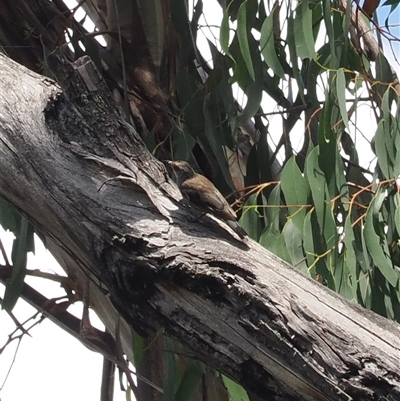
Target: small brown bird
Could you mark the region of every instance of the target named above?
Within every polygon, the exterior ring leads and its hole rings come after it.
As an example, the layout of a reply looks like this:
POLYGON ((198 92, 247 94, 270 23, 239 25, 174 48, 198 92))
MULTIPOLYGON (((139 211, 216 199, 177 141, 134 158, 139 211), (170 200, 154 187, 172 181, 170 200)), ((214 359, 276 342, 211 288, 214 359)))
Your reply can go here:
POLYGON ((213 183, 204 176, 196 173, 190 165, 184 161, 167 161, 168 165, 171 167, 175 177, 176 182, 183 196, 190 200, 194 204, 203 210, 210 212, 217 217, 224 221, 243 239, 248 234, 238 224, 236 214, 213 183))

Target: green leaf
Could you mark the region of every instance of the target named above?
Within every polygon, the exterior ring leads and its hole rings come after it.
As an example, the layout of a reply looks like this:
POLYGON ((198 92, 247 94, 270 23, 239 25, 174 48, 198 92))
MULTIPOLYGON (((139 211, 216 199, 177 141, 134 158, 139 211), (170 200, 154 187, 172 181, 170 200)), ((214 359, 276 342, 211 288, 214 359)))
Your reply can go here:
POLYGON ((309 193, 309 189, 301 172, 297 164, 294 156, 292 156, 283 168, 281 175, 281 186, 289 212, 288 219, 292 219, 299 232, 302 232, 305 218, 307 212, 306 207, 309 193))
POLYGON ((2 304, 2 308, 8 311, 12 311, 21 294, 23 287, 26 273, 27 255, 28 251, 27 244, 29 243, 28 236, 28 220, 22 216, 21 221, 20 230, 13 244, 12 257, 13 266, 11 278, 6 281, 6 286, 4 298, 2 304))
POLYGON ((281 204, 281 188, 278 184, 271 192, 270 197, 269 195, 267 206, 264 210, 264 216, 265 214, 268 226, 272 233, 276 234, 280 233, 280 224, 281 204))
POLYGON ((368 252, 368 251, 365 239, 365 234, 364 227, 362 227, 362 231, 360 234, 360 238, 361 250, 356 250, 357 257, 357 261, 358 261, 362 269, 362 272, 365 273, 372 274, 374 269, 373 261, 368 252))
POLYGON ((141 362, 143 357, 144 349, 144 341, 142 337, 135 332, 134 333, 134 354, 135 366, 138 366, 141 362))
POLYGON ((264 88, 264 83, 263 64, 259 50, 257 41, 253 37, 251 34, 248 38, 249 49, 251 53, 252 63, 254 69, 255 79, 251 78, 247 70, 240 47, 237 40, 233 41, 231 48, 236 61, 234 72, 234 75, 238 82, 241 88, 245 93, 247 98, 247 102, 241 114, 240 113, 238 124, 246 124, 250 118, 252 118, 259 110, 264 88))
POLYGON ((18 224, 20 220, 20 214, 16 212, 16 211, 7 201, 2 198, 0 198, 0 224, 3 228, 5 231, 9 230, 16 234, 18 228, 18 224))
POLYGON ((192 398, 193 393, 198 386, 205 372, 204 365, 198 361, 192 359, 188 359, 186 365, 184 373, 176 393, 175 397, 175 401, 188 401, 192 398))
POLYGON ((375 149, 377 157, 377 161, 383 176, 386 180, 392 178, 392 173, 393 171, 389 157, 389 154, 387 150, 386 143, 386 136, 390 134, 387 129, 388 125, 382 118, 378 124, 375 136, 375 149))
POLYGON ((271 149, 268 142, 268 129, 263 129, 260 133, 256 147, 257 152, 256 153, 256 160, 253 161, 256 163, 256 168, 258 172, 258 176, 260 181, 257 180, 256 182, 269 182, 273 181, 273 174, 271 170, 271 156, 270 158, 271 149))
POLYGON ((130 386, 128 386, 125 392, 125 395, 126 401, 132 401, 132 390, 130 386))
MULTIPOLYGON (((376 90, 382 98, 389 87, 388 83, 393 83, 393 72, 391 68, 390 64, 382 52, 379 52, 378 56, 375 62, 376 72, 376 81, 374 86, 376 90)), ((390 94, 391 100, 399 98, 394 91, 390 90, 390 94)))
POLYGON ((185 121, 185 126, 191 135, 196 138, 200 133, 204 131, 204 118, 203 113, 199 112, 203 107, 204 102, 200 94, 198 83, 192 73, 185 67, 177 76, 177 90, 179 101, 183 110, 185 121))
POLYGON ((395 223, 398 236, 400 236, 400 206, 397 206, 395 213, 395 223))
POLYGON ((371 289, 370 276, 367 274, 360 276, 358 283, 359 287, 359 291, 360 297, 365 308, 370 309, 371 309, 372 301, 372 294, 371 289))
POLYGON ((291 260, 292 260, 288 250, 287 247, 284 233, 282 232, 279 236, 277 241, 276 248, 276 254, 277 256, 285 261, 290 264, 292 263, 291 260))
MULTIPOLYGON (((391 320, 395 320, 395 314, 393 306, 393 303, 389 289, 386 288, 387 290, 388 291, 384 291, 383 295, 384 299, 384 303, 386 311, 386 317, 391 320)), ((395 299, 394 296, 393 299, 395 299)))
POLYGON ((349 189, 346 178, 345 173, 345 169, 342 157, 337 148, 336 147, 335 156, 336 154, 335 173, 335 180, 337 192, 341 195, 343 205, 346 211, 348 207, 347 204, 347 200, 349 197, 349 189))
POLYGON ((228 391, 230 399, 230 401, 250 401, 246 391, 238 384, 233 381, 227 377, 221 374, 224 384, 228 391))
POLYGON ((387 131, 387 137, 385 138, 385 142, 388 155, 392 166, 394 166, 396 157, 395 155, 396 149, 396 145, 394 135, 393 136, 394 131, 394 127, 399 126, 396 124, 400 124, 400 120, 396 121, 393 117, 391 113, 390 99, 391 89, 389 88, 385 93, 381 102, 382 118, 384 121, 385 131, 387 131))
POLYGON ((336 190, 335 176, 336 166, 336 153, 338 152, 337 145, 337 135, 332 129, 331 124, 332 118, 335 122, 334 112, 335 108, 331 92, 327 97, 321 114, 319 128, 319 152, 318 163, 326 178, 326 184, 328 188, 330 196, 333 198, 337 195, 336 190))
POLYGON ((333 275, 334 272, 329 268, 328 264, 330 256, 330 252, 326 257, 326 244, 324 238, 321 234, 320 228, 316 216, 315 210, 311 210, 306 216, 304 223, 303 236, 303 242, 304 252, 306 256, 308 265, 307 274, 314 278, 316 274, 320 274, 327 282, 329 288, 336 290, 333 275))
POLYGON ((294 26, 296 49, 297 54, 302 60, 307 59, 313 59, 315 54, 312 21, 312 12, 309 7, 309 0, 302 0, 298 5, 296 9, 296 16, 294 19, 294 26))
POLYGON ((341 139, 341 143, 343 151, 349 156, 351 162, 357 165, 359 164, 359 160, 357 150, 354 142, 350 135, 345 131, 342 134, 341 139))
POLYGON ((227 122, 230 130, 230 139, 232 140, 235 135, 236 135, 237 131, 238 122, 236 106, 236 99, 234 99, 232 91, 232 87, 228 81, 229 75, 228 70, 228 66, 225 66, 224 75, 216 89, 220 103, 222 104, 222 109, 224 110, 223 117, 227 122))
POLYGON ((326 2, 330 4, 331 10, 331 16, 333 31, 333 37, 329 37, 331 44, 331 55, 330 62, 329 66, 331 70, 338 70, 340 66, 347 65, 347 54, 344 53, 347 41, 344 37, 345 35, 348 36, 348 30, 344 31, 344 22, 346 17, 341 14, 333 12, 332 3, 326 2), (339 42, 342 44, 339 46, 335 45, 339 42))
POLYGON ((306 256, 308 266, 311 267, 315 261, 317 252, 316 252, 314 244, 313 228, 312 219, 315 210, 310 210, 307 214, 304 220, 303 241, 304 252, 306 256))
POLYGON ((172 150, 173 160, 188 160, 190 156, 192 150, 196 143, 196 141, 191 135, 187 134, 182 130, 180 130, 178 126, 174 126, 172 134, 172 150))
POLYGON ((385 179, 391 179, 397 177, 400 172, 400 141, 399 137, 400 131, 400 117, 398 113, 396 118, 393 117, 391 113, 390 102, 390 89, 388 89, 384 95, 381 103, 382 117, 378 125, 375 138, 375 148, 378 159, 378 163, 385 179))
POLYGON ((378 269, 373 276, 372 274, 371 287, 371 309, 377 313, 390 319, 394 319, 393 309, 393 305, 391 299, 387 296, 391 293, 389 284, 378 269))
POLYGON ((332 3, 329 1, 324 1, 323 4, 323 15, 328 38, 330 38, 333 40, 329 40, 330 52, 331 55, 336 58, 336 47, 333 39, 334 37, 334 33, 332 21, 332 14, 331 7, 332 3))
POLYGON ((235 61, 230 52, 229 45, 230 30, 229 23, 229 7, 227 7, 227 8, 224 12, 220 30, 220 42, 221 48, 229 58, 235 62, 235 61))
POLYGON ((177 377, 178 373, 176 365, 175 356, 173 352, 172 353, 173 347, 173 343, 171 339, 164 337, 164 344, 165 348, 169 352, 164 352, 163 356, 164 356, 165 371, 167 372, 164 379, 163 394, 162 401, 175 401, 176 385, 177 377))
POLYGON ((320 167, 318 162, 319 156, 318 154, 319 148, 317 147, 311 151, 306 160, 305 169, 305 176, 310 188, 312 197, 315 207, 317 220, 324 240, 327 248, 326 247, 325 251, 334 247, 337 245, 337 233, 336 226, 332 211, 328 194, 327 184, 325 176, 320 167))
POLYGON ((344 72, 343 68, 340 68, 337 72, 336 87, 337 97, 339 105, 341 116, 345 125, 348 130, 349 128, 349 124, 346 105, 346 81, 344 72))
MULTIPOLYGON (((22 221, 25 218, 8 202, 4 199, 0 197, 0 224, 5 231, 10 230, 17 238, 20 234, 22 221)), ((26 239, 26 246, 27 252, 35 252, 34 241, 34 227, 29 221, 28 223, 26 239)))
POLYGON ((348 63, 349 49, 353 48, 353 46, 350 46, 349 37, 348 33, 352 28, 351 16, 352 12, 352 6, 351 2, 348 2, 347 5, 343 20, 342 19, 342 24, 340 37, 342 38, 343 42, 343 55, 342 59, 344 60, 344 64, 347 65, 348 63), (343 33, 345 32, 346 34, 343 33))
POLYGON ((245 0, 241 5, 238 12, 237 19, 237 32, 239 44, 242 54, 245 63, 249 74, 252 80, 255 81, 255 74, 253 65, 253 61, 251 56, 249 42, 249 36, 252 36, 247 26, 247 8, 248 0, 245 0))
POLYGON ((335 263, 334 276, 335 282, 335 286, 337 293, 348 299, 356 299, 355 294, 352 289, 352 288, 349 284, 349 273, 346 265, 344 260, 344 256, 342 253, 335 263))
MULTIPOLYGON (((163 59, 166 42, 165 41, 167 34, 165 27, 165 6, 160 2, 154 2, 146 0, 138 0, 137 3, 140 10, 140 17, 143 22, 146 34, 146 42, 150 52, 154 65, 160 68, 163 59)), ((195 40, 194 36, 192 36, 192 40, 195 40)))
POLYGON ((243 89, 247 97, 247 102, 242 112, 239 116, 239 122, 238 120, 239 125, 243 125, 259 111, 260 105, 262 98, 263 91, 262 80, 257 78, 261 77, 257 74, 256 82, 252 81, 249 81, 247 86, 243 89))
POLYGON ((349 213, 346 218, 344 230, 344 242, 345 246, 344 255, 346 265, 349 272, 349 281, 351 285, 353 292, 354 297, 356 297, 357 290, 358 286, 357 277, 357 259, 356 254, 354 250, 354 246, 355 238, 352 225, 351 217, 351 213, 349 213))
POLYGON ((216 128, 217 124, 213 117, 212 111, 209 106, 207 101, 206 101, 203 108, 203 116, 205 120, 205 126, 204 135, 218 162, 225 180, 225 182, 230 186, 231 190, 235 190, 235 189, 226 159, 223 147, 225 145, 223 142, 223 136, 219 134, 216 128))
POLYGON ((393 120, 392 127, 392 137, 394 140, 394 147, 393 151, 397 152, 395 157, 394 164, 394 177, 399 177, 400 175, 400 96, 398 101, 397 106, 396 114, 393 120))
POLYGON ((303 78, 300 74, 298 63, 298 57, 295 40, 296 36, 295 29, 295 24, 292 15, 288 19, 288 26, 287 39, 289 52, 290 56, 290 60, 292 65, 292 71, 298 87, 300 97, 303 103, 306 104, 304 93, 304 87, 305 87, 303 78))
POLYGON ((318 146, 311 151, 306 160, 305 167, 305 177, 307 180, 310 187, 311 193, 315 206, 318 220, 323 223, 324 219, 325 201, 326 181, 325 176, 319 166, 318 159, 318 146))
POLYGON ((392 5, 397 7, 398 5, 399 7, 400 2, 399 4, 399 0, 387 0, 382 4, 382 8, 384 6, 392 5))
POLYGON ((380 220, 381 207, 385 197, 385 193, 379 190, 369 206, 367 211, 364 232, 365 241, 368 251, 372 258, 376 266, 393 288, 398 284, 399 276, 396 272, 390 258, 387 244, 382 226, 384 223, 380 220))
POLYGON ((261 224, 261 217, 262 217, 258 211, 257 194, 252 194, 248 199, 244 205, 242 215, 239 221, 241 227, 247 232, 249 237, 257 241, 258 241, 261 234, 262 227, 261 224))
POLYGON ((235 61, 233 68, 233 75, 228 82, 231 84, 237 82, 241 89, 244 90, 249 81, 253 82, 250 77, 244 60, 241 51, 238 39, 237 34, 233 38, 230 48, 231 54, 235 61))
POLYGON ((171 20, 174 27, 178 33, 184 36, 189 34, 189 23, 186 9, 184 1, 178 0, 170 0, 171 20))
POLYGON ((263 232, 260 237, 259 242, 262 246, 272 252, 273 254, 278 255, 278 241, 279 235, 273 233, 270 229, 266 228, 263 232))
POLYGON ((295 225, 292 219, 288 220, 283 229, 283 235, 285 239, 286 247, 291 259, 291 264, 297 268, 305 274, 307 273, 307 266, 305 262, 305 258, 303 250, 302 231, 303 230, 299 231, 295 225))
POLYGON ((261 52, 264 58, 265 63, 273 70, 274 74, 284 79, 285 74, 277 55, 276 51, 274 34, 273 27, 274 21, 275 7, 270 14, 265 20, 262 26, 261 31, 260 44, 261 52))

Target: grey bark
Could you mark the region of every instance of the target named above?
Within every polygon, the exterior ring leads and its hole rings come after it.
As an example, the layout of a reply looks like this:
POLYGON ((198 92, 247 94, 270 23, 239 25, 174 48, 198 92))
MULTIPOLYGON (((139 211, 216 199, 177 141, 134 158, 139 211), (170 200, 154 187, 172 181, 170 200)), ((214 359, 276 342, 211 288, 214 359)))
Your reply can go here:
POLYGON ((87 57, 72 65, 59 55, 53 56, 52 67, 65 92, 49 79, 34 74, 0 54, 0 172, 0 194, 34 222, 47 238, 47 245, 67 272, 83 285, 86 277, 90 277, 90 302, 114 337, 119 315, 122 319, 120 335, 125 352, 132 358, 132 328, 145 336, 154 334, 159 325, 191 349, 193 356, 224 373, 265 400, 400 400, 400 329, 398 325, 348 302, 321 285, 305 277, 253 241, 242 242, 222 223, 208 216, 196 220, 198 212, 180 201, 180 193, 170 181, 163 166, 148 153, 139 137, 112 102, 105 84, 87 57))

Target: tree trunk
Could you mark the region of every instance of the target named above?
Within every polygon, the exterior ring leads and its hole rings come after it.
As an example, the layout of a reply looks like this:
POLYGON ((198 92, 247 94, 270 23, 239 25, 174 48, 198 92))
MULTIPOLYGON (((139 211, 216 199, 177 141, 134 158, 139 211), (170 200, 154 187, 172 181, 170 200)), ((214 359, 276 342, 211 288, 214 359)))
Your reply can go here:
POLYGON ((90 278, 90 303, 115 338, 119 314, 123 319, 120 336, 125 352, 132 357, 131 328, 145 336, 154 334, 159 325, 191 349, 193 356, 224 373, 265 400, 400 400, 400 329, 398 325, 346 301, 316 282, 305 277, 251 240, 242 241, 225 225, 209 216, 198 219, 198 211, 181 201, 181 194, 168 178, 164 166, 149 154, 135 131, 124 119, 112 101, 105 84, 92 63, 85 56, 72 65, 58 53, 51 58, 52 69, 65 91, 48 79, 31 72, 0 54, 1 75, 0 112, 0 194, 29 218, 47 239, 47 245, 70 276, 76 278, 82 289, 85 285, 85 276, 90 278))

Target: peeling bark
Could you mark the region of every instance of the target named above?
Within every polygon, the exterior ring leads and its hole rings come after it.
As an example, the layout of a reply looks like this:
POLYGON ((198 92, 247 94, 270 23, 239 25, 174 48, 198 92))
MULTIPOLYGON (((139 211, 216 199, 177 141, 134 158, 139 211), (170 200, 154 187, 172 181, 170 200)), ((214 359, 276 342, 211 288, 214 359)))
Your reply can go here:
POLYGON ((50 80, 32 73, 0 54, 1 77, 0 112, 0 194, 29 218, 48 239, 47 245, 67 272, 83 286, 87 276, 91 279, 90 302, 114 337, 119 314, 123 319, 121 337, 125 352, 132 356, 131 327, 144 336, 153 335, 160 325, 192 350, 194 356, 237 381, 262 399, 275 400, 398 400, 400 396, 400 329, 398 325, 346 301, 319 284, 305 277, 253 241, 242 242, 222 223, 208 216, 196 220, 198 212, 181 201, 180 193, 170 181, 163 166, 148 153, 136 132, 124 119, 112 101, 105 84, 88 58, 84 57, 72 65, 58 53, 52 57, 51 66, 65 92, 50 80))

